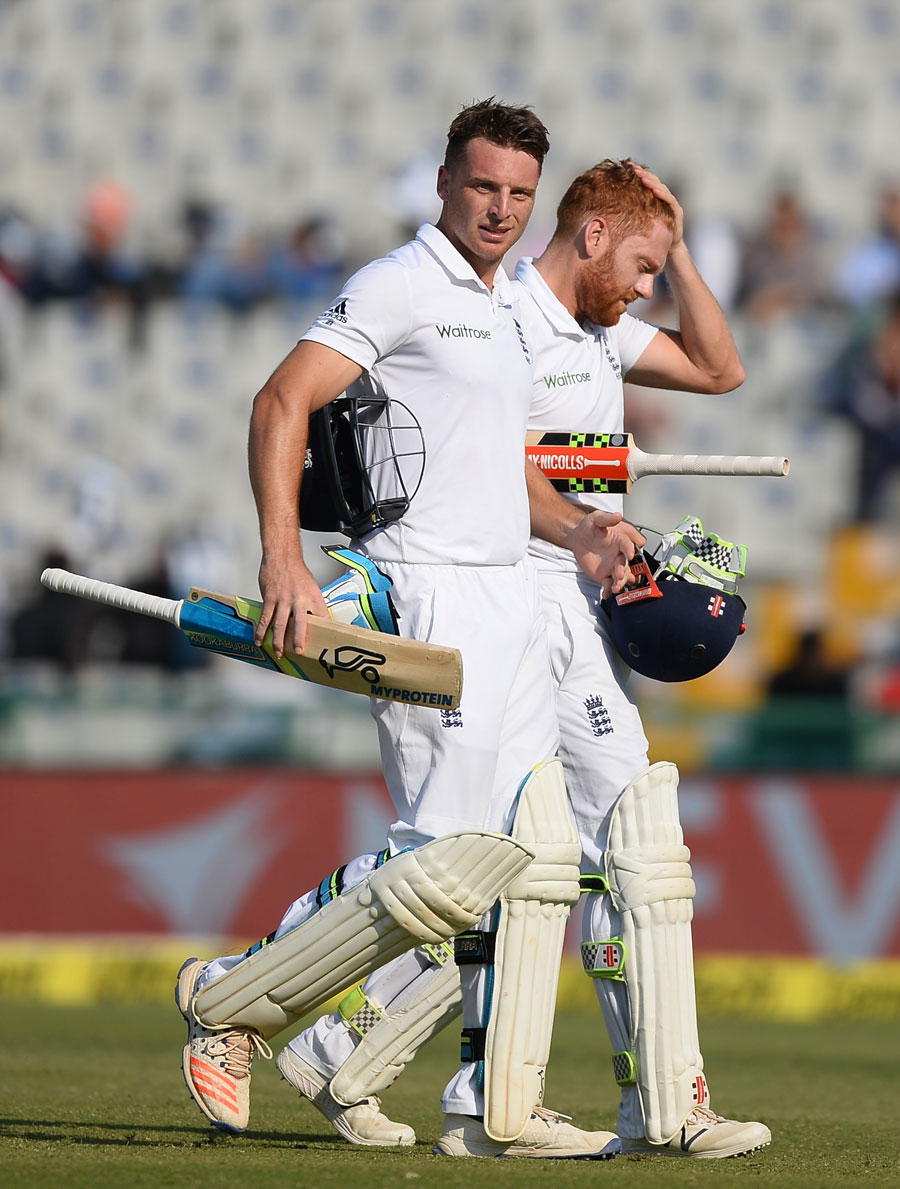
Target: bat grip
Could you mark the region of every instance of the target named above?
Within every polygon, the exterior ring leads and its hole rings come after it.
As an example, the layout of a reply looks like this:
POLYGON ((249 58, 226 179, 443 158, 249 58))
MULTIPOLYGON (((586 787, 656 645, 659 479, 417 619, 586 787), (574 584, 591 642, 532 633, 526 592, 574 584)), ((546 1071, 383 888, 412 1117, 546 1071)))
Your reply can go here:
POLYGON ((634 472, 633 477, 638 478, 644 474, 667 475, 752 476, 786 476, 789 472, 789 461, 786 457, 770 456, 675 455, 643 455, 634 450, 634 463, 628 467, 634 472))
POLYGON ((136 612, 165 621, 178 628, 182 600, 174 600, 148 594, 113 584, 104 582, 57 568, 48 568, 41 573, 41 583, 53 592, 67 593, 113 607, 136 612))

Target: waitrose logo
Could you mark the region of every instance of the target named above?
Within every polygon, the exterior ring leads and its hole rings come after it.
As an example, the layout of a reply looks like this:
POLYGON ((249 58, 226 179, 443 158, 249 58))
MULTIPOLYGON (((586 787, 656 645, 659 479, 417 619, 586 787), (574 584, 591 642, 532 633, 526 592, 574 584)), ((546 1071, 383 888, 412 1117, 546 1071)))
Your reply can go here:
POLYGON ((580 372, 574 373, 567 372, 554 375, 549 375, 544 377, 545 386, 549 389, 553 389, 579 383, 585 383, 590 381, 591 377, 591 373, 587 372, 580 372))
POLYGON ((461 338, 491 340, 491 330, 484 330, 463 325, 436 325, 436 328, 441 338, 461 338))

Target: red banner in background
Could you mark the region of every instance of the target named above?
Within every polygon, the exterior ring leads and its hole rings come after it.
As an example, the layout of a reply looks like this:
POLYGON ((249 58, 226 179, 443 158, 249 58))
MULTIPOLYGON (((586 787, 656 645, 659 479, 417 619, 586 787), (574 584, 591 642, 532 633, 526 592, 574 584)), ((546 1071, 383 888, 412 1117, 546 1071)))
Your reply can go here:
MULTIPOLYGON (((86 773, 7 771, 1 775, 5 857, 0 867, 0 933, 103 934, 212 934, 251 938, 271 931, 290 902, 351 856, 381 847, 393 812, 380 775, 346 776, 260 769, 217 772, 194 770, 86 773)), ((816 954, 842 961, 900 954, 900 781, 806 777, 768 775, 681 780, 681 813, 697 886, 694 934, 698 952, 816 954)))

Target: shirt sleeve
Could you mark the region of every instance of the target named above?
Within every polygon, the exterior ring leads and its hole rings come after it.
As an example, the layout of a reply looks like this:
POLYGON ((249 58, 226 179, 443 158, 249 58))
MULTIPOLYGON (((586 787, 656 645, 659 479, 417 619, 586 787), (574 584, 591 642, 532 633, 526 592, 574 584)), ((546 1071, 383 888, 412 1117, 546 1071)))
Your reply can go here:
POLYGON ((380 260, 362 268, 348 280, 337 298, 328 309, 322 312, 301 339, 323 344, 337 351, 369 371, 377 361, 386 357, 408 338, 412 324, 412 303, 408 269, 396 261, 380 260))
POLYGON ((624 377, 632 369, 658 332, 658 328, 642 320, 624 313, 616 326, 616 333, 618 354, 624 377))

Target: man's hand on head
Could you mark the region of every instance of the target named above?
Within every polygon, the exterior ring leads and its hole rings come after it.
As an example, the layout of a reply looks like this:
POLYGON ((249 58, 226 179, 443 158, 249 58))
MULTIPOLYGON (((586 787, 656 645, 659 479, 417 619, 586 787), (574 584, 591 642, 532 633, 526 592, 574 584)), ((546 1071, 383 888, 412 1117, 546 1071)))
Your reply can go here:
POLYGON ((669 206, 673 212, 675 220, 675 226, 671 248, 675 248, 683 241, 684 227, 684 217, 683 210, 675 197, 666 185, 653 173, 637 163, 632 162, 635 172, 643 184, 654 193, 654 195, 669 206))

